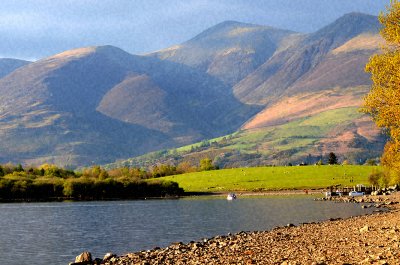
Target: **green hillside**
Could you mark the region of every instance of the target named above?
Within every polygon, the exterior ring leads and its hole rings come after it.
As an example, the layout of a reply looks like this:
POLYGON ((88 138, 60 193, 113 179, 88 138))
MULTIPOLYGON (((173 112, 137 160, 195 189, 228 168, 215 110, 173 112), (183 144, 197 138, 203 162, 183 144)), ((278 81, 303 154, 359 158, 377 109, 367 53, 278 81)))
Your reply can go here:
POLYGON ((109 167, 131 166, 136 167, 149 167, 158 163, 178 164, 184 161, 196 166, 202 158, 209 158, 213 160, 214 164, 222 168, 251 166, 296 164, 301 163, 313 164, 321 159, 324 160, 329 152, 334 152, 338 155, 340 163, 346 160, 353 164, 364 163, 366 159, 379 157, 384 142, 370 142, 364 137, 356 133, 357 129, 355 125, 355 121, 362 119, 364 115, 359 112, 357 106, 330 110, 311 116, 302 118, 280 125, 240 131, 233 134, 205 141, 175 149, 156 152, 107 165, 109 167), (347 133, 352 130, 356 131, 347 141, 339 139, 340 143, 325 143, 333 138, 334 133, 337 139, 343 133, 347 133), (340 149, 346 149, 343 154, 340 149))
POLYGON ((263 191, 270 190, 327 188, 327 187, 340 184, 346 187, 352 187, 358 184, 368 184, 368 175, 379 167, 371 166, 361 166, 349 165, 345 166, 339 165, 334 166, 328 165, 323 166, 314 166, 270 167, 242 168, 197 172, 160 178, 161 180, 174 181, 187 192, 216 192, 239 191, 263 191))

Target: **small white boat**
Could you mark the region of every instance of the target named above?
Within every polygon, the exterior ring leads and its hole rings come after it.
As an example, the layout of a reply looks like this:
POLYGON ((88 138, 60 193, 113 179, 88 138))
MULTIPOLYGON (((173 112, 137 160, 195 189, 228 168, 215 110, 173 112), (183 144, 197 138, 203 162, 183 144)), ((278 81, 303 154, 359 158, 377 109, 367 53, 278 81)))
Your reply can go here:
POLYGON ((237 198, 236 194, 232 193, 229 193, 227 196, 227 200, 236 200, 237 198))

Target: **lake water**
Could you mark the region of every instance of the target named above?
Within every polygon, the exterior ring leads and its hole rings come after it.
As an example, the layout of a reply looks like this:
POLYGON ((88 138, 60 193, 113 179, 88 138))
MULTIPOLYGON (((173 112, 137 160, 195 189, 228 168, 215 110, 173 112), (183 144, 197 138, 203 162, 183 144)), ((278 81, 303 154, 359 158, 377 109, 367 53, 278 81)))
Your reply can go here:
POLYGON ((242 231, 265 230, 291 223, 298 224, 303 222, 320 221, 331 218, 355 216, 368 213, 372 210, 363 209, 357 204, 349 204, 313 201, 311 197, 257 197, 241 198, 235 201, 228 201, 223 198, 205 197, 194 199, 83 202, 41 203, 9 203, 0 204, 0 264, 16 265, 33 264, 56 264, 65 265, 74 260, 75 256, 86 250, 91 252, 96 257, 102 257, 107 252, 122 254, 134 251, 153 248, 157 246, 164 247, 179 241, 185 242, 194 241, 209 237, 242 231))

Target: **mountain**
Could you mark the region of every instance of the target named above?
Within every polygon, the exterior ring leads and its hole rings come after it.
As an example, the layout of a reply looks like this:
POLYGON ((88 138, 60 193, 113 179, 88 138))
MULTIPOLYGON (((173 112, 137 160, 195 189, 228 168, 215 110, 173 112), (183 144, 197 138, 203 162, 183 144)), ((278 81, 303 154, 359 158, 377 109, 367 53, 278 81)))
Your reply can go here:
POLYGON ((304 37, 302 41, 293 43, 289 48, 279 51, 252 73, 235 85, 233 89, 236 96, 243 102, 250 104, 257 104, 266 105, 281 97, 304 91, 310 89, 309 82, 313 82, 311 90, 319 90, 336 86, 347 86, 349 81, 353 85, 365 85, 370 83, 368 74, 364 73, 363 68, 370 55, 378 49, 378 46, 374 46, 372 50, 353 50, 353 54, 349 54, 332 51, 356 37, 372 35, 374 38, 379 31, 380 25, 376 17, 358 13, 351 13, 344 16, 327 26, 316 32, 304 37), (356 77, 351 76, 356 73, 356 77), (347 77, 342 75, 347 73, 347 77))
POLYGON ((23 60, 8 58, 0 58, 0 78, 1 78, 7 75, 15 70, 20 67, 30 63, 31 62, 23 60))
POLYGON ((235 99, 230 89, 214 78, 181 65, 169 62, 162 62, 157 59, 131 55, 115 47, 103 46, 76 49, 34 62, 18 69, 0 80, 0 108, 2 142, 0 148, 2 154, 1 161, 32 163, 52 162, 63 165, 87 165, 93 163, 101 163, 158 149, 212 137, 233 131, 254 113, 256 109, 241 103, 235 99))
POLYGON ((378 52, 383 40, 378 34, 380 25, 376 17, 358 13, 351 13, 340 18, 315 33, 301 35, 294 34, 286 36, 286 41, 293 39, 284 45, 285 39, 269 57, 253 71, 231 87, 236 97, 244 103, 262 106, 262 110, 247 121, 236 133, 165 152, 152 154, 119 162, 111 166, 119 165, 146 166, 159 162, 172 163, 176 164, 185 161, 195 164, 201 159, 207 157, 214 159, 214 163, 222 167, 298 163, 314 163, 330 152, 335 152, 341 161, 346 160, 352 163, 363 163, 366 159, 379 157, 386 140, 369 117, 359 112, 363 97, 368 91, 371 83, 369 75, 363 70, 370 56, 378 52))
POLYGON ((72 166, 110 161, 116 157, 139 154, 138 149, 150 151, 155 147, 163 147, 168 138, 159 133, 139 126, 126 123, 115 120, 95 111, 96 106, 108 89, 122 81, 129 69, 124 63, 117 60, 116 55, 120 55, 120 50, 107 48, 86 48, 69 51, 23 66, 0 80, 0 91, 2 95, 0 99, 1 157, 1 162, 22 162, 26 164, 37 164, 45 162, 51 162, 66 166, 72 166))
POLYGON ((148 55, 161 59, 186 65, 199 70, 217 78, 227 85, 232 86, 252 72, 269 58, 281 47, 292 41, 296 41, 301 38, 301 34, 286 30, 277 29, 270 27, 237 22, 233 21, 225 21, 201 33, 190 40, 181 44, 148 55))

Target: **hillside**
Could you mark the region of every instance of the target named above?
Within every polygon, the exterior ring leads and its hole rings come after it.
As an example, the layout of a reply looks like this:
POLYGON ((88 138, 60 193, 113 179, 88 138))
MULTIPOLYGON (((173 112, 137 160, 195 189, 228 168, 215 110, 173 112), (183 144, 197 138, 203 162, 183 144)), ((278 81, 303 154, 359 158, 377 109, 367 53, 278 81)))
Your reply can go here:
POLYGON ((212 159, 213 164, 221 168, 274 165, 301 164, 299 163, 314 164, 320 160, 327 164, 328 153, 333 152, 338 156, 340 164, 344 161, 353 164, 364 164, 367 159, 374 159, 378 158, 385 143, 385 138, 380 135, 380 131, 372 127, 370 119, 357 112, 358 107, 345 107, 326 111, 307 117, 296 119, 283 124, 267 126, 260 128, 241 130, 233 134, 174 149, 155 152, 106 165, 107 168, 121 167, 125 166, 134 167, 151 167, 159 163, 178 165, 182 162, 186 162, 194 166, 198 166, 201 159, 208 158, 212 159))
POLYGON ((23 162, 27 164, 37 164, 45 162, 51 162, 66 166, 73 166, 79 164, 90 164, 94 162, 105 162, 125 154, 136 155, 138 151, 132 151, 132 146, 150 151, 154 146, 162 147, 167 138, 160 133, 135 125, 121 122, 110 118, 94 110, 108 88, 121 81, 128 70, 124 65, 115 62, 109 54, 115 50, 87 48, 67 52, 26 65, 0 80, 1 105, 0 122, 1 141, 0 146, 2 162, 23 162))
POLYGON ((254 113, 256 109, 241 103, 234 98, 228 87, 206 74, 200 73, 185 66, 129 54, 115 47, 105 46, 83 48, 64 52, 48 58, 43 59, 20 68, 0 80, 0 91, 1 119, 0 126, 2 141, 0 145, 2 162, 20 162, 37 164, 45 161, 70 166, 109 162, 117 158, 127 157, 162 148, 185 144, 205 138, 213 137, 233 131, 254 113))

